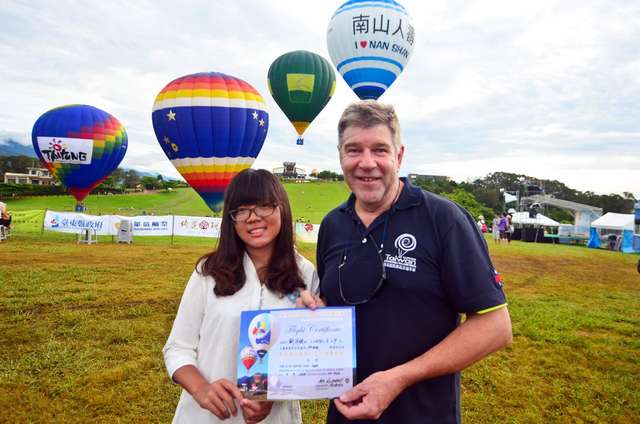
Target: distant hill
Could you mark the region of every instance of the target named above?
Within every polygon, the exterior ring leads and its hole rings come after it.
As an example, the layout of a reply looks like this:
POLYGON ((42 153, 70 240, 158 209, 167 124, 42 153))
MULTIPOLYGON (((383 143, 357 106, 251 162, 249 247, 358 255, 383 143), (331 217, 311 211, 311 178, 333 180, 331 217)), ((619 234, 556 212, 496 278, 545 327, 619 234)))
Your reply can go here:
POLYGON ((14 140, 10 139, 6 139, 4 140, 0 140, 0 156, 17 156, 21 155, 26 156, 37 158, 32 146, 22 144, 14 140))

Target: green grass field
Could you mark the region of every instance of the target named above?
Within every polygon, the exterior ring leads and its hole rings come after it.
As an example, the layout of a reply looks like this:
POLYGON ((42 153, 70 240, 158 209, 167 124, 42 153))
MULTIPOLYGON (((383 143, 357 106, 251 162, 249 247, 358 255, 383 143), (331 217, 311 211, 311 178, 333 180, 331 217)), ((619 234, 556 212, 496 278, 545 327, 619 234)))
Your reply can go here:
MULTIPOLYGON (((209 216, 213 214, 196 192, 190 188, 184 188, 171 191, 162 191, 151 194, 101 195, 90 195, 85 202, 87 213, 95 215, 115 214, 127 216, 139 215, 145 212, 149 214, 161 215, 170 214, 176 215, 209 216)), ((309 220, 313 223, 319 223, 326 213, 338 204, 347 199, 349 191, 345 183, 335 182, 312 182, 308 183, 286 183, 285 187, 289 196, 295 219, 309 220)), ((14 200, 5 200, 11 213, 46 209, 60 211, 74 211, 75 199, 69 195, 64 196, 44 196, 30 197, 14 200)))
MULTIPOLYGON (((98 245, 77 246, 72 235, 46 232, 40 236, 37 211, 24 213, 10 240, 0 243, 0 367, 0 407, 3 412, 0 422, 23 423, 40 422, 55 423, 170 422, 180 390, 168 380, 163 364, 161 350, 167 336, 185 284, 197 258, 212 247, 212 239, 184 238, 171 245, 166 238, 138 237, 133 245, 117 245, 104 238, 98 245)), ((490 242, 491 257, 503 276, 513 322, 514 345, 465 370, 462 379, 463 420, 467 423, 629 423, 640 422, 640 396, 637 383, 640 370, 640 279, 635 269, 638 256, 571 246, 520 243, 495 246, 490 242)), ((317 223, 321 218, 306 212, 305 206, 325 204, 325 211, 347 196, 345 187, 336 183, 326 197, 313 194, 306 184, 287 187, 298 215, 317 223)), ((303 402, 304 423, 324 423, 325 402, 303 402)), ((198 215, 196 206, 188 206, 191 191, 165 194, 184 210, 158 211, 198 215)), ((42 209, 34 199, 8 203, 14 212, 42 209)), ((107 200, 95 199, 95 207, 110 213, 109 199, 117 196, 104 196, 107 200)), ((301 252, 314 261, 315 245, 300 245, 301 252)), ((158 204, 164 193, 148 204, 158 204)))

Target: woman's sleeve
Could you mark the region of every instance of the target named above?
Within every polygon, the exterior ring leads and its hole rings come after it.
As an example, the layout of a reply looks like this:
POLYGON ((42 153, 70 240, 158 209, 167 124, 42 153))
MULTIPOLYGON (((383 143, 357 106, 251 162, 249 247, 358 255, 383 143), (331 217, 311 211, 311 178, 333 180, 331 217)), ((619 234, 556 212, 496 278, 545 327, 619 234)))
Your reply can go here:
POLYGON ((169 337, 163 349, 165 363, 169 376, 172 377, 176 370, 186 365, 192 365, 197 366, 197 353, 199 341, 199 335, 206 305, 207 291, 207 280, 195 270, 188 282, 182 297, 176 317, 169 337))

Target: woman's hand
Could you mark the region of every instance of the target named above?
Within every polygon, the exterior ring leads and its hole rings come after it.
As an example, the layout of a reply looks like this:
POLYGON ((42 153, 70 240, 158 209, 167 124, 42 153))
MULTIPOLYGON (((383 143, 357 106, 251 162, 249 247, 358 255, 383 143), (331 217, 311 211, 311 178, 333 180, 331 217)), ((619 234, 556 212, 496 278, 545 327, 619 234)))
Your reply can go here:
POLYGON ((234 399, 242 400, 242 394, 235 384, 226 379, 220 379, 210 383, 204 384, 193 392, 193 397, 202 408, 208 410, 221 420, 223 420, 237 415, 237 408, 235 404, 234 399))
POLYGON ((323 300, 319 296, 315 295, 309 290, 302 290, 299 296, 296 301, 296 307, 300 308, 305 307, 314 310, 319 307, 323 307, 326 306, 323 300))
POLYGON ((255 401, 247 399, 243 399, 241 402, 242 411, 244 419, 247 424, 256 424, 264 420, 268 416, 271 411, 274 402, 268 401, 255 401))

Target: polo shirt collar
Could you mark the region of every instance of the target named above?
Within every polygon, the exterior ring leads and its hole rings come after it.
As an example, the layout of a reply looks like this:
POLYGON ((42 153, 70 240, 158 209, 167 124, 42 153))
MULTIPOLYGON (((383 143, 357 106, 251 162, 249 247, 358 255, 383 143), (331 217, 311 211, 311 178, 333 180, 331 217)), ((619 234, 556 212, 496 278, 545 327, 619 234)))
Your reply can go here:
MULTIPOLYGON (((400 179, 404 184, 402 190, 398 199, 392 207, 392 211, 399 210, 404 210, 420 204, 422 195, 422 192, 420 188, 412 185, 406 177, 401 177, 400 179)), ((347 201, 340 205, 340 210, 344 211, 355 212, 355 196, 352 191, 347 201)))

